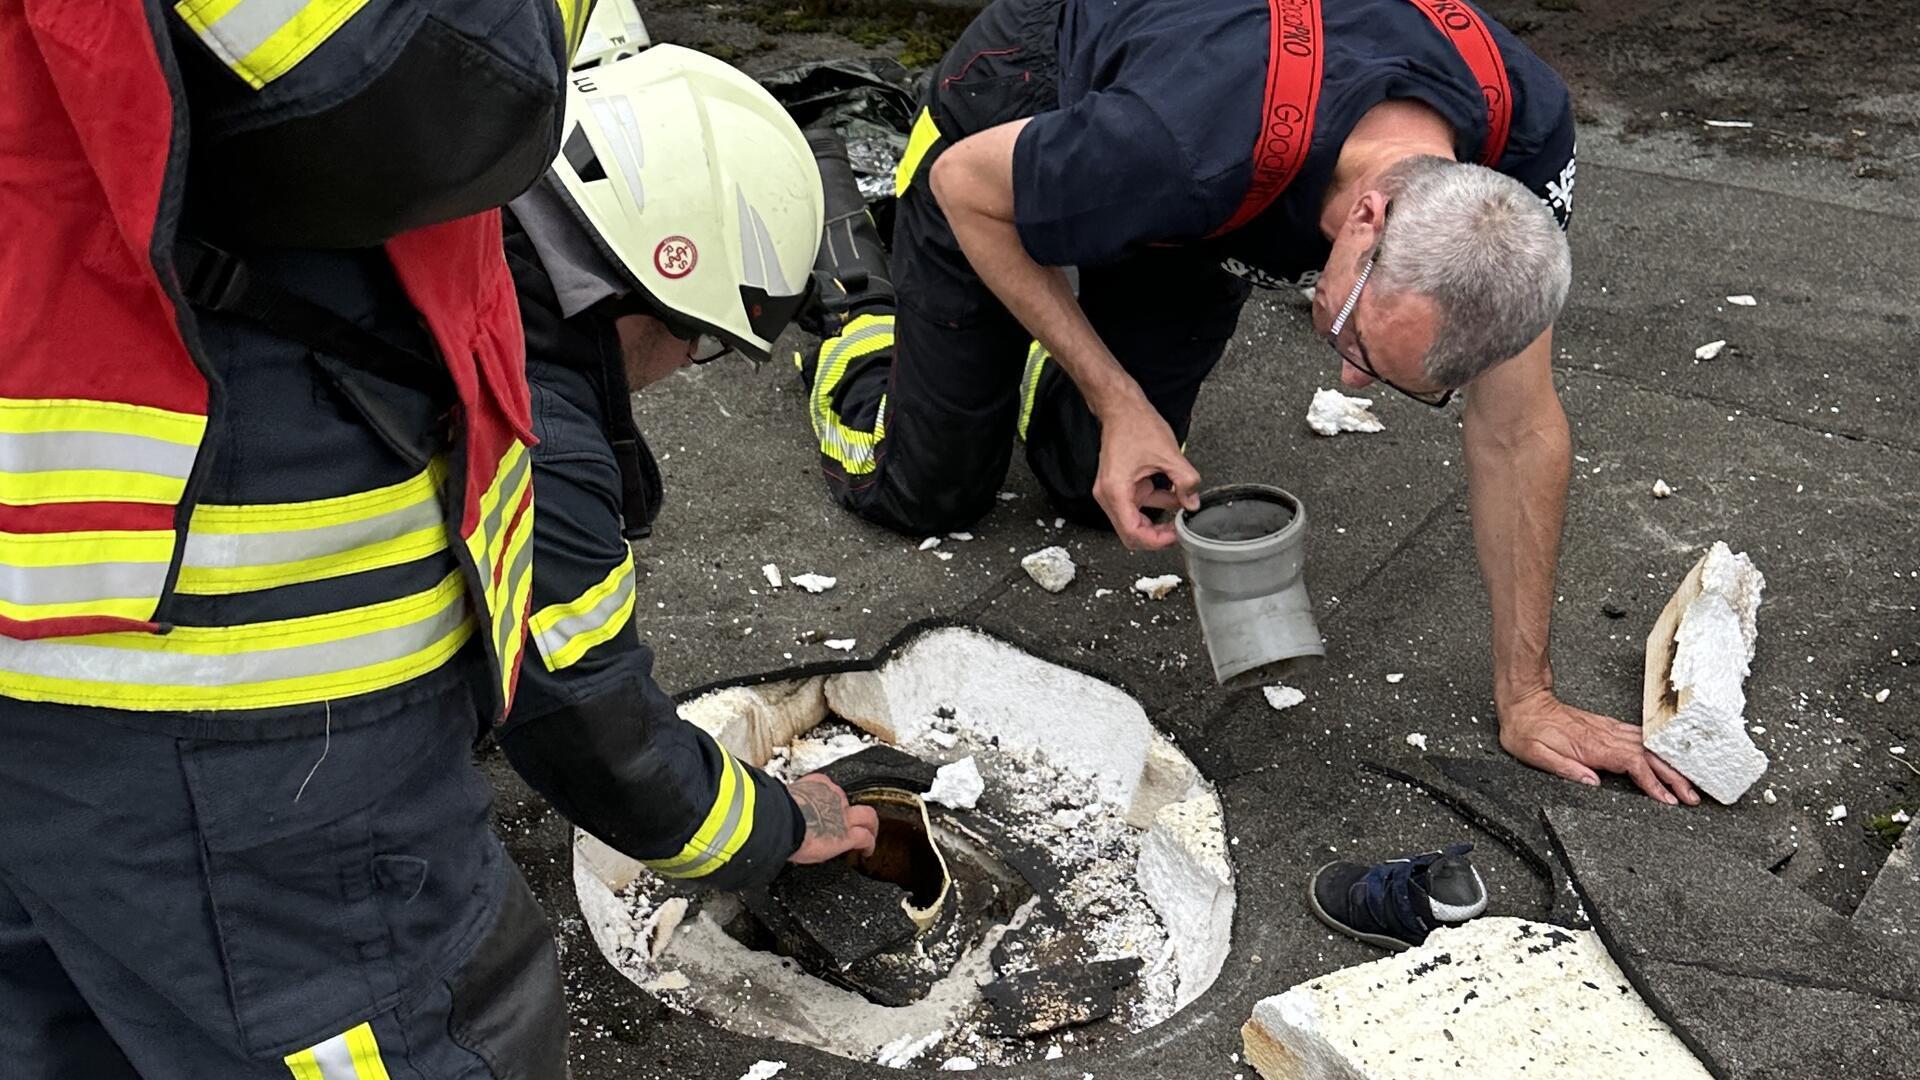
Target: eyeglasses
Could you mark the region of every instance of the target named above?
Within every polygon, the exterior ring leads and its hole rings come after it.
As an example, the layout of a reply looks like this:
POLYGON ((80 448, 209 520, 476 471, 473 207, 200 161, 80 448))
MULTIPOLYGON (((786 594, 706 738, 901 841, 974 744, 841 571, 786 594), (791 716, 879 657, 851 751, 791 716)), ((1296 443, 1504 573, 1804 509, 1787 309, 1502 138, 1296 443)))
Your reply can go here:
POLYGON ((1332 322, 1325 340, 1342 360, 1369 377, 1411 399, 1434 408, 1441 408, 1447 406, 1455 391, 1451 388, 1440 391, 1417 392, 1401 387, 1375 370, 1355 335, 1352 350, 1342 348, 1341 337, 1377 262, 1380 247, 1377 243, 1363 265, 1352 290, 1332 322))

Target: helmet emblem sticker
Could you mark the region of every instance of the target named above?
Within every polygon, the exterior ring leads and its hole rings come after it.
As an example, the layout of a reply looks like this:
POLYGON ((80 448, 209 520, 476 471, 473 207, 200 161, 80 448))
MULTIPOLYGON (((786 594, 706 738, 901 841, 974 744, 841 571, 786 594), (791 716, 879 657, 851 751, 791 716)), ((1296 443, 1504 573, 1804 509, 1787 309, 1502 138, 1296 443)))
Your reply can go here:
POLYGON ((654 251, 654 262, 659 273, 668 279, 680 279, 691 273, 697 264, 698 256, 697 248, 690 239, 679 235, 667 237, 660 242, 654 251))

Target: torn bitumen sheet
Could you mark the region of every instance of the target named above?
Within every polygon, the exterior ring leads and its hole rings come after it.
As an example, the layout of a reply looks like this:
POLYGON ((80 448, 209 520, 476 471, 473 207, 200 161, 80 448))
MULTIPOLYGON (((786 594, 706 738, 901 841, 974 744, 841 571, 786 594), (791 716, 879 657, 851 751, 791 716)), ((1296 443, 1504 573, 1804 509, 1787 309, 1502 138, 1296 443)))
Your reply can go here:
POLYGON ((1858 927, 1883 934, 1902 942, 1911 950, 1920 951, 1920 861, 1915 858, 1916 834, 1909 830, 1886 859, 1866 897, 1855 912, 1852 921, 1858 927))
POLYGON ((1542 815, 1545 808, 1565 806, 1602 811, 1621 820, 1651 822, 1660 827, 1697 831, 1722 850, 1738 853, 1748 865, 1773 872, 1789 865, 1799 842, 1792 814, 1786 809, 1760 813, 1762 821, 1701 814, 1676 817, 1671 810, 1623 787, 1587 788, 1508 761, 1429 755, 1418 762, 1368 763, 1374 771, 1415 785, 1495 837, 1525 859, 1544 883, 1553 921, 1572 926, 1586 923, 1560 863, 1555 857, 1542 815))
POLYGON ((762 895, 745 894, 746 904, 790 953, 805 954, 811 948, 823 953, 831 969, 839 971, 912 940, 918 929, 901 906, 908 894, 900 886, 863 875, 841 860, 814 865, 789 867, 762 895))
POLYGON ((1116 991, 1135 981, 1142 967, 1141 958, 1131 957, 1079 964, 1059 965, 1009 975, 983 988, 982 993, 995 1010, 996 1016, 1009 1031, 1032 1037, 1099 1020, 1114 1011, 1116 991))
POLYGON ((890 746, 881 744, 869 747, 825 766, 820 771, 849 794, 876 788, 893 788, 923 795, 930 790, 937 774, 937 766, 890 746))
POLYGON ((1680 830, 1591 810, 1560 807, 1545 811, 1552 840, 1610 953, 1659 1015, 1723 1080, 1771 1080, 1788 1077, 1888 1079, 1909 1075, 1920 1054, 1920 957, 1858 927, 1777 877, 1680 830))

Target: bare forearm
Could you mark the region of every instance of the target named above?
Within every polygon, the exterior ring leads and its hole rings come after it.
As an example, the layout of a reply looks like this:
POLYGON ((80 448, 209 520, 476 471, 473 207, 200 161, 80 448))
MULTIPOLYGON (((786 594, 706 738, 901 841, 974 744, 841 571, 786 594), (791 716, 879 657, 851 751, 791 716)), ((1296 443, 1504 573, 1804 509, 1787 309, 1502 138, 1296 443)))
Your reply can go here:
POLYGON ((1492 611, 1495 700, 1503 711, 1528 695, 1553 689, 1549 644, 1556 569, 1567 491, 1571 453, 1568 424, 1552 386, 1545 353, 1551 348, 1545 339, 1500 369, 1501 385, 1476 386, 1466 425, 1465 445, 1476 548, 1492 611), (1505 395, 1503 402, 1488 400, 1494 395, 1505 395), (1524 364, 1528 370, 1501 370, 1524 364))
POLYGON ((1121 367, 1087 320, 1062 269, 1038 265, 1022 246, 1014 221, 1012 150, 1024 120, 985 131, 958 142, 939 157, 930 173, 931 188, 972 268, 1035 339, 1041 342, 1078 386, 1096 415, 1107 416, 1114 410, 1146 404, 1137 384, 1121 367))

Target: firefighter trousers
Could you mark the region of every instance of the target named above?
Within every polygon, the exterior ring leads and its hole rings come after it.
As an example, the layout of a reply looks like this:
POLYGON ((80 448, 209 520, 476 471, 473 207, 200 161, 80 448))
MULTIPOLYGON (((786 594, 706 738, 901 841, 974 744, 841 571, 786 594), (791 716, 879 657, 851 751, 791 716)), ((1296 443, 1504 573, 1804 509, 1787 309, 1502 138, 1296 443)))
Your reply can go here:
POLYGON ((118 725, 105 712, 0 699, 5 752, 0 754, 0 1069, 17 1080, 558 1080, 566 1075, 567 1024, 554 943, 538 903, 488 826, 490 788, 471 760, 474 708, 470 694, 437 688, 432 698, 393 691, 388 715, 349 728, 243 742, 182 738, 118 725))

